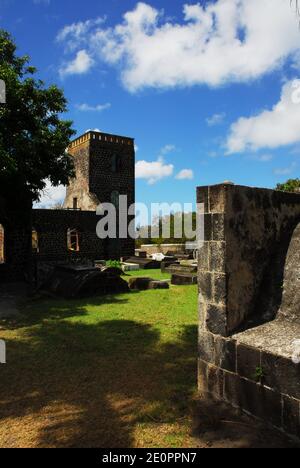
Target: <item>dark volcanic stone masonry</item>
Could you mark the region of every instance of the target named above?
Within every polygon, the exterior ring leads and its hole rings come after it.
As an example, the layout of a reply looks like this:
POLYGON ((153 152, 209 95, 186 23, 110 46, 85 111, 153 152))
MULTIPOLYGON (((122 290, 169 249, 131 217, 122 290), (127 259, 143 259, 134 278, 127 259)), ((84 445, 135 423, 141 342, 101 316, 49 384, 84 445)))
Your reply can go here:
POLYGON ((199 254, 198 284, 199 288, 199 391, 225 401, 271 423, 286 432, 300 438, 300 233, 300 194, 291 194, 283 192, 222 184, 217 186, 198 188, 198 203, 203 203, 205 208, 205 243, 199 254))
MULTIPOLYGON (((72 261, 111 259, 117 259, 134 255, 135 245, 134 239, 128 238, 127 233, 121 235, 117 234, 118 239, 106 240, 99 239, 96 234, 96 226, 101 217, 96 215, 96 209, 100 204, 113 202, 117 208, 117 212, 124 211, 135 202, 135 160, 134 139, 96 132, 89 132, 70 143, 69 152, 74 160, 76 177, 70 181, 63 209, 57 210, 31 210, 31 203, 27 206, 24 201, 13 206, 6 200, 0 199, 0 223, 4 229, 4 251, 5 261, 0 263, 0 281, 17 281, 28 280, 34 276, 42 264, 50 262, 54 264, 72 261), (76 231, 75 248, 70 249, 68 245, 68 230, 76 231), (31 238, 31 225, 36 232, 38 243, 38 248, 32 251, 31 238), (127 195, 127 203, 123 206, 118 206, 118 198, 127 195)), ((128 216, 128 224, 133 220, 135 216, 128 216)))
POLYGON ((77 200, 77 208, 82 210, 95 211, 99 204, 113 201, 116 192, 121 195, 127 195, 129 206, 135 202, 135 159, 134 140, 129 138, 111 135, 95 132, 90 132, 71 143, 69 150, 74 160, 76 171, 76 179, 70 181, 64 206, 66 208, 74 208, 74 200, 77 200))
POLYGON ((186 273, 184 274, 173 274, 171 278, 171 284, 174 285, 183 286, 197 284, 197 275, 195 275, 186 273))
POLYGON ((129 281, 129 288, 132 290, 143 291, 147 290, 160 289, 169 289, 169 283, 166 281, 159 281, 146 277, 138 277, 136 278, 130 278, 129 281))
POLYGON ((54 269, 52 274, 43 285, 42 288, 43 292, 68 299, 74 299, 84 297, 91 297, 101 295, 120 293, 124 293, 129 291, 128 284, 125 280, 121 278, 119 273, 112 269, 105 269, 101 270, 97 268, 64 266, 56 266, 54 269))

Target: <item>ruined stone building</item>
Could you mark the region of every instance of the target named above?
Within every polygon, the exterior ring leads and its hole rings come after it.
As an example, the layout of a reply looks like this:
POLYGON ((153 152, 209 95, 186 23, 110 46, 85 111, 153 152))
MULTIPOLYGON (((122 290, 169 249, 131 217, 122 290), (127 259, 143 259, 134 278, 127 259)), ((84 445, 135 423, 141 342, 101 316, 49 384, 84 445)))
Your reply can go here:
MULTIPOLYGON (((0 281, 11 280, 23 280, 28 271, 28 264, 39 265, 43 263, 61 263, 76 259, 94 260, 107 259, 116 259, 134 254, 134 240, 129 238, 123 239, 98 239, 96 232, 96 226, 101 218, 96 214, 97 207, 102 203, 113 202, 118 210, 118 203, 119 195, 127 195, 128 207, 135 202, 135 160, 134 139, 91 131, 72 141, 69 148, 69 153, 73 157, 76 175, 74 179, 70 180, 65 201, 62 209, 40 209, 18 210, 10 207, 7 200, 0 199, 0 281)), ((128 217, 128 223, 132 221, 132 217, 128 217)))
POLYGON ((198 380, 200 393, 228 403, 258 418, 265 420, 286 433, 300 438, 300 239, 300 194, 249 187, 222 184, 208 187, 199 187, 197 191, 198 203, 205 207, 205 242, 199 252, 198 282, 199 286, 199 341, 198 380))

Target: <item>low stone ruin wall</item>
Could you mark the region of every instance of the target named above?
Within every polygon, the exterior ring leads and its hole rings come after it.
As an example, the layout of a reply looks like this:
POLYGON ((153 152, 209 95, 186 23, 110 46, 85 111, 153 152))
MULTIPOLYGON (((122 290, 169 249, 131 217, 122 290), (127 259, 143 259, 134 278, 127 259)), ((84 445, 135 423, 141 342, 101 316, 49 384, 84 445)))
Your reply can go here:
POLYGON ((296 349, 300 339, 300 304, 295 299, 295 291, 299 291, 300 271, 300 258, 295 256, 300 244, 300 195, 268 190, 222 184, 217 186, 197 188, 197 201, 205 206, 205 242, 199 253, 198 283, 199 287, 199 389, 201 393, 208 393, 268 422, 290 434, 300 437, 300 367, 296 349))
POLYGON ((31 207, 24 202, 21 209, 16 209, 15 206, 11 207, 4 199, 0 197, 0 223, 2 226, 3 246, 2 246, 4 261, 0 265, 0 284, 9 281, 17 282, 26 279, 29 257, 29 250, 31 247, 31 236, 30 219, 31 207))
POLYGON ((34 209, 32 212, 32 223, 38 234, 38 238, 39 252, 35 255, 37 262, 52 262, 56 263, 69 261, 71 256, 67 246, 67 229, 77 229, 79 233, 80 247, 80 252, 72 252, 73 257, 95 260, 99 260, 105 257, 104 242, 96 236, 96 225, 100 218, 96 216, 95 212, 67 210, 52 210, 34 209))
POLYGON ((159 253, 161 253, 165 255, 169 253, 171 253, 175 255, 178 254, 182 253, 182 254, 186 252, 185 244, 163 244, 159 245, 155 244, 151 244, 147 245, 143 245, 141 246, 141 250, 146 252, 148 256, 159 253))
POLYGON ((96 226, 100 219, 95 212, 70 210, 63 210, 31 209, 31 203, 26 210, 13 211, 0 197, 0 223, 4 229, 4 249, 5 262, 0 264, 0 282, 15 281, 30 281, 32 277, 36 277, 39 271, 48 269, 62 263, 102 260, 118 260, 123 256, 128 257, 134 255, 135 240, 130 238, 124 239, 98 239, 96 232, 96 226), (77 229, 80 248, 78 252, 69 252, 67 242, 67 229, 77 229), (38 242, 38 252, 32 251, 32 231, 31 226, 36 230, 38 242))

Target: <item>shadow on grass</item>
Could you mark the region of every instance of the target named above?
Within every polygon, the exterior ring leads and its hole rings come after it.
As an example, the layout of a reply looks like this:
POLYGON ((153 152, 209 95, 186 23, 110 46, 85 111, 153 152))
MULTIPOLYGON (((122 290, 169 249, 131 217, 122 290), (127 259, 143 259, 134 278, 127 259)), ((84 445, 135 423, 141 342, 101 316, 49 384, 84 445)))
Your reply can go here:
MULTIPOLYGON (((76 308, 68 306, 50 310, 47 316, 51 321, 38 322, 38 317, 33 317, 30 328, 26 329, 21 341, 13 340, 7 342, 8 364, 1 368, 0 393, 0 419, 29 418, 23 425, 18 424, 18 445, 22 444, 22 431, 24 431, 24 445, 28 443, 27 432, 32 430, 35 447, 134 447, 134 432, 137 426, 145 423, 171 423, 185 416, 196 385, 196 358, 197 326, 184 327, 177 342, 161 344, 159 332, 151 326, 133 321, 120 320, 100 322, 95 324, 71 323, 60 319, 71 316, 84 315, 84 303, 79 301, 76 308), (59 315, 60 320, 54 320, 59 315)), ((11 433, 4 444, 10 445, 11 433)), ((102 301, 119 300, 117 296, 102 301)))
POLYGON ((194 400, 197 374, 197 327, 193 325, 178 328, 177 339, 171 342, 163 342, 158 329, 148 324, 132 320, 104 320, 89 324, 85 309, 89 306, 98 306, 100 316, 102 307, 110 303, 123 304, 127 302, 125 295, 78 301, 57 302, 49 301, 30 306, 31 313, 19 323, 10 322, 7 344, 7 365, 0 367, 0 447, 91 447, 108 448, 142 446, 181 447, 195 442, 196 446, 245 448, 264 447, 276 448, 290 446, 283 436, 270 431, 263 425, 237 414, 226 405, 208 400, 194 400), (66 320, 72 317, 77 321, 66 320))

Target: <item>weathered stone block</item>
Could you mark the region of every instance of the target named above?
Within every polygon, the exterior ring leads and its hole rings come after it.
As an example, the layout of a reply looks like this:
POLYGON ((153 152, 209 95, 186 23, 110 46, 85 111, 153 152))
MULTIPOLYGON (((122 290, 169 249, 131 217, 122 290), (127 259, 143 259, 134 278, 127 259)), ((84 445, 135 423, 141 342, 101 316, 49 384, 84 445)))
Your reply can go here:
POLYGON ((68 299, 73 299, 92 296, 128 292, 129 290, 127 282, 121 278, 119 272, 114 269, 104 269, 102 272, 100 269, 93 267, 62 265, 60 266, 56 266, 52 273, 42 286, 42 290, 54 295, 68 299))
POLYGON ((208 187, 198 187, 197 190, 197 203, 200 204, 204 204, 204 209, 205 213, 208 213, 209 211, 209 204, 208 200, 209 196, 209 191, 208 187))
POLYGON ((209 258, 210 246, 209 242, 204 242, 202 247, 198 250, 198 267, 199 271, 203 270, 205 271, 209 271, 210 266, 209 265, 209 258))
POLYGON ((197 284, 197 275, 195 274, 173 274, 171 280, 171 284, 173 285, 182 286, 193 285, 197 284))
POLYGON ((128 263, 135 264, 139 265, 139 268, 142 269, 146 270, 153 269, 160 269, 161 267, 161 262, 159 262, 155 260, 146 258, 146 259, 134 256, 135 257, 131 257, 127 258, 126 262, 128 263))
POLYGON ((205 330, 205 320, 206 316, 207 304, 203 297, 200 295, 199 294, 198 301, 198 310, 199 324, 199 328, 205 330))
MULTIPOLYGON (((284 252, 283 244, 295 228, 300 218, 300 194, 290 194, 269 190, 221 184, 213 187, 208 187, 209 211, 212 215, 212 240, 209 271, 215 272, 230 273, 230 282, 227 305, 228 309, 229 320, 233 331, 243 324, 255 311, 260 317, 265 311, 258 310, 264 307, 263 301, 266 288, 270 287, 268 281, 276 280, 280 275, 276 270, 276 259, 280 249, 284 252), (256 304, 262 305, 259 309, 256 304), (225 243, 220 247, 221 242, 225 243)), ((275 296, 272 306, 276 312, 277 305, 275 296)), ((282 261, 277 261, 277 268, 282 266, 282 261)), ((293 303, 297 303, 297 288, 293 303)), ((202 188, 204 194, 207 188, 202 188)), ((292 298, 292 295, 286 296, 292 298)), ((278 287, 274 289, 278 291, 278 287)))
POLYGON ((225 241, 225 219, 224 214, 213 214, 212 217, 212 239, 215 241, 225 241))
POLYGON ((198 390, 200 394, 204 396, 208 393, 208 378, 207 380, 208 364, 204 361, 198 358, 198 390))
POLYGON ((170 287, 169 283, 166 281, 152 281, 149 283, 149 287, 150 291, 152 289, 156 290, 157 289, 169 289, 170 287))
POLYGON ((207 214, 204 214, 203 219, 202 217, 204 224, 204 241, 208 241, 212 240, 213 235, 212 234, 212 216, 213 215, 205 213, 207 214))
POLYGON ((198 274, 198 282, 199 292, 204 299, 205 300, 209 302, 212 302, 213 298, 213 287, 212 289, 213 283, 213 276, 210 272, 200 271, 198 274))
POLYGON ((132 290, 140 290, 138 291, 144 290, 148 290, 149 288, 149 284, 153 281, 155 281, 153 279, 146 277, 138 277, 136 278, 130 278, 129 281, 129 288, 132 290))
POLYGON ((208 365, 207 372, 207 384, 208 392, 216 398, 219 399, 223 399, 224 376, 224 374, 222 370, 214 366, 210 365, 208 365))
POLYGON ((224 306, 212 304, 208 304, 207 307, 206 322, 206 326, 209 331, 214 334, 219 335, 226 336, 227 334, 226 308, 224 306))
POLYGON ((260 351, 254 348, 250 347, 241 344, 237 344, 237 373, 241 376, 249 379, 253 381, 257 381, 256 375, 257 373, 257 369, 261 367, 261 355, 260 351))
POLYGON ((226 195, 226 190, 227 186, 223 185, 216 185, 214 186, 210 186, 209 189, 209 211, 212 213, 222 213, 225 211, 226 195))
POLYGON ((221 184, 217 186, 201 188, 198 192, 198 200, 205 202, 205 211, 212 216, 205 216, 206 230, 206 241, 199 255, 199 313, 200 319, 199 352, 201 360, 202 387, 216 398, 222 398, 235 406, 288 432, 299 436, 300 414, 300 366, 292 362, 293 342, 299 335, 299 274, 300 224, 300 195, 281 193, 275 191, 221 184), (230 333, 238 333, 231 339, 225 339, 230 333))
POLYGON ((285 269, 283 285, 283 294, 280 315, 283 319, 291 320, 300 323, 300 289, 299 285, 300 271, 300 222, 294 231, 289 247, 285 263, 285 269))
POLYGON ((198 338, 198 342, 199 358, 204 361, 208 363, 213 364, 215 363, 215 353, 214 338, 213 334, 210 333, 200 329, 199 332, 198 338))
POLYGON ((226 401, 236 407, 238 407, 259 418, 268 421, 277 427, 281 427, 281 415, 282 410, 281 401, 281 395, 260 385, 243 378, 242 378, 235 374, 226 373, 225 374, 224 394, 226 401))
POLYGON ((240 392, 240 377, 237 375, 232 373, 226 372, 224 374, 224 399, 233 406, 237 408, 241 407, 240 392))
POLYGON ((146 290, 167 289, 169 289, 170 285, 167 281, 157 281, 150 278, 142 277, 138 278, 130 278, 129 281, 129 288, 132 290, 136 290, 141 291, 146 290))
POLYGON ((284 396, 282 400, 283 408, 283 420, 282 422, 283 428, 287 433, 295 435, 300 437, 300 401, 284 396))
POLYGON ((225 242, 216 242, 214 241, 210 243, 210 266, 209 270, 214 272, 218 272, 225 273, 226 271, 226 260, 225 256, 226 252, 226 246, 225 242))
POLYGON ((216 366, 222 369, 232 372, 236 372, 236 342, 231 339, 226 339, 222 337, 216 336, 215 339, 215 362, 216 366))
POLYGON ((165 267, 164 272, 170 274, 170 275, 174 275, 178 274, 179 275, 188 275, 186 276, 193 274, 195 277, 197 274, 198 268, 196 264, 191 264, 185 265, 178 263, 173 263, 166 268, 165 267))
POLYGON ((164 273, 170 273, 170 271, 173 271, 173 267, 175 269, 176 267, 180 265, 177 261, 173 259, 174 260, 165 260, 162 262, 161 263, 161 272, 164 273))
POLYGON ((281 404, 281 397, 279 393, 276 393, 256 383, 241 378, 240 383, 240 406, 251 414, 260 418, 268 421, 277 427, 281 427, 281 413, 282 409, 281 404))
POLYGON ((292 360, 286 358, 263 352, 262 355, 261 365, 265 376, 265 385, 274 389, 282 393, 300 400, 300 364, 294 364, 292 360))
POLYGON ((212 281, 213 285, 213 302, 219 304, 221 304, 225 306, 227 298, 227 275, 225 274, 217 273, 213 275, 212 281))

